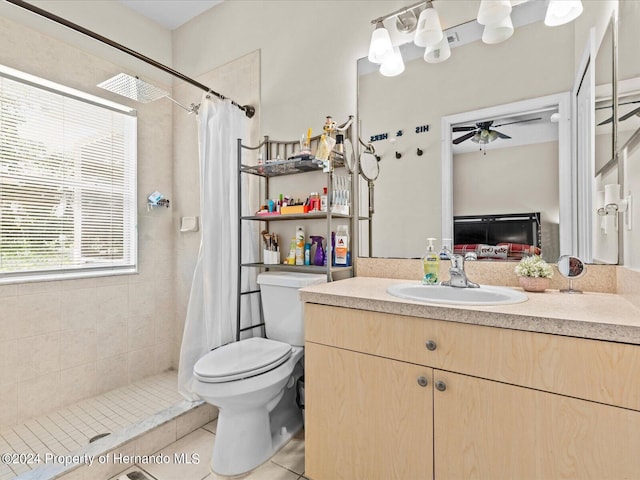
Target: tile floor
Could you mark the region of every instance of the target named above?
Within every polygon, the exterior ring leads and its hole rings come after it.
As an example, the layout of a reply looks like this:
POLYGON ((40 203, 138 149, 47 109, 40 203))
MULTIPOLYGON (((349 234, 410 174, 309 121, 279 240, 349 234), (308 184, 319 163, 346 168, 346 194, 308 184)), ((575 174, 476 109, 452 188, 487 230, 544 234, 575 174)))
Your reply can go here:
MULTIPOLYGON (((87 445, 91 438, 102 433, 114 432, 143 419, 169 407, 182 399, 177 390, 177 374, 173 370, 141 380, 135 383, 77 403, 52 413, 31 419, 22 424, 0 429, 0 453, 37 454, 44 455, 48 453, 62 455, 75 451, 87 445)), ((39 463, 10 464, 0 463, 0 480, 8 480, 39 466, 39 463)))
MULTIPOLYGON (((210 464, 215 437, 217 419, 196 430, 157 452, 157 458, 168 458, 168 462, 161 464, 155 464, 137 465, 114 477, 110 480, 217 480, 226 479, 230 477, 221 477, 211 472, 210 464), (176 458, 195 458, 199 460, 190 464, 175 461, 176 458), (139 471, 146 479, 134 473, 139 471)), ((301 432, 279 451, 272 459, 242 478, 244 480, 307 480, 304 476, 304 432, 301 432)))

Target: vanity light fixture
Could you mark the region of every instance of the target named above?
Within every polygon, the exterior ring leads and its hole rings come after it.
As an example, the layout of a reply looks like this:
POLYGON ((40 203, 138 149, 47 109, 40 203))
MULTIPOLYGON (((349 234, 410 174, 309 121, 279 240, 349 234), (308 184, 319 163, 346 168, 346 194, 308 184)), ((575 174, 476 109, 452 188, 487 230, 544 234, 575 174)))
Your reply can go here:
POLYGON ((385 56, 385 58, 380 67, 380 73, 384 76, 390 77, 399 75, 404 72, 405 68, 404 62, 400 51, 398 46, 392 48, 392 53, 385 56))
POLYGON ((507 15, 504 19, 496 23, 485 25, 482 36, 482 41, 487 44, 497 44, 507 40, 514 34, 514 27, 510 15, 507 15))
MULTIPOLYGON (((406 43, 406 35, 415 30, 413 40, 416 46, 425 47, 424 60, 429 63, 440 63, 451 57, 451 50, 446 32, 443 31, 438 13, 431 0, 424 0, 375 19, 371 22, 375 27, 371 37, 368 58, 370 62, 380 65, 380 74, 387 76, 396 76, 404 71, 404 63, 398 45, 393 45, 389 32, 385 27, 384 22, 395 17, 395 27, 399 33, 405 35, 405 39, 399 42, 406 43)), ((505 41, 513 35, 514 29, 511 17, 513 0, 481 0, 476 22, 484 26, 482 41, 488 44, 497 44, 505 41)), ((544 22, 548 26, 561 25, 572 21, 582 13, 583 7, 581 0, 549 0, 544 22)), ((518 1, 514 3, 527 3, 518 1)))
POLYGON ((424 56, 424 60, 428 63, 439 63, 443 62, 448 59, 451 55, 451 51, 450 46, 448 40, 445 35, 438 44, 433 46, 427 46, 424 56))
POLYGON ((423 47, 434 46, 440 43, 444 36, 438 13, 433 6, 431 1, 428 1, 424 10, 420 14, 414 38, 414 42, 416 46, 423 47))
POLYGON ((382 64, 386 56, 393 52, 393 48, 389 34, 383 24, 382 20, 378 20, 376 23, 376 27, 372 34, 370 45, 368 58, 371 63, 382 64))
POLYGON ((583 6, 581 0, 550 0, 547 9, 544 22, 546 26, 559 26, 570 22, 576 19, 583 12, 583 6))
POLYGON ((510 16, 512 8, 510 0, 482 0, 479 9, 477 16, 477 22, 484 26, 496 24, 510 16))

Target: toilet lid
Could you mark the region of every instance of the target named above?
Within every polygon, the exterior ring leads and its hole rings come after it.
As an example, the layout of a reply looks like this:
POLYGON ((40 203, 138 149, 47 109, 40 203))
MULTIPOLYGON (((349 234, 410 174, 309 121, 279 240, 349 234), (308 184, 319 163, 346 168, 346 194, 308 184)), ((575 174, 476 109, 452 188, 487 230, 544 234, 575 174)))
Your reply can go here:
POLYGON ((285 362, 291 356, 292 346, 286 343, 259 337, 254 337, 219 347, 211 351, 198 360, 194 366, 194 373, 196 377, 203 381, 211 383, 225 382, 254 376, 273 369, 285 362))

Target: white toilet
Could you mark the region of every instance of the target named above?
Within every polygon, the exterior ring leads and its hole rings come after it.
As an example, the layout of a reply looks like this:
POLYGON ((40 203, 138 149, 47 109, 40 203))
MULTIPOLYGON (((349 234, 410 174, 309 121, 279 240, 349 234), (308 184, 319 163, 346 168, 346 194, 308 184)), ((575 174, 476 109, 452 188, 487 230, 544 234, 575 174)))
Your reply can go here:
POLYGON ((302 412, 296 403, 297 381, 303 374, 304 338, 304 323, 302 306, 297 289, 310 285, 326 282, 326 275, 291 272, 266 272, 258 275, 267 338, 253 337, 222 346, 209 352, 195 363, 193 389, 204 401, 219 408, 217 431, 213 452, 212 467, 215 473, 223 475, 239 475, 249 471, 266 461, 303 426, 302 412))

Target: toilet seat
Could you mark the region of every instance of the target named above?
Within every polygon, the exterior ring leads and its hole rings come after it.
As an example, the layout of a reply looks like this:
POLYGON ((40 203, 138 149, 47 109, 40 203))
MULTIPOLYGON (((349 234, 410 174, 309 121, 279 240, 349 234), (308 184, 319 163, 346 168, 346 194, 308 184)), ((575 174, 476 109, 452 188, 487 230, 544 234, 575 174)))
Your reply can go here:
POLYGON ((279 366, 289 359, 293 350, 290 344, 259 337, 254 337, 225 345, 209 352, 196 362, 194 369, 194 375, 200 381, 208 383, 217 383, 228 382, 258 375, 271 370, 279 366))

